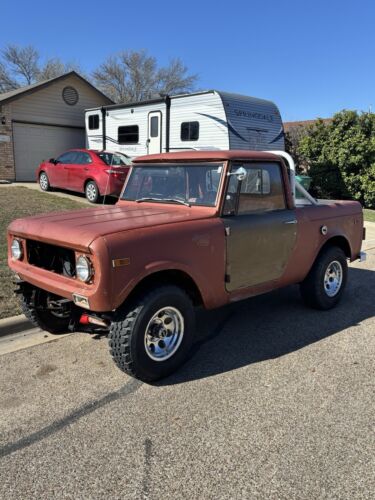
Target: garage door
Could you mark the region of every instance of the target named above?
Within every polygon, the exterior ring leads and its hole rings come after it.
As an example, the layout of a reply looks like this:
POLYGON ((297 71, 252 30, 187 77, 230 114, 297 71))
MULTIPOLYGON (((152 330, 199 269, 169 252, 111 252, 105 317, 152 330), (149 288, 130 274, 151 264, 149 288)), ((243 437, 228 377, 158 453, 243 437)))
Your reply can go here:
POLYGON ((18 181, 35 181, 35 171, 37 167, 43 160, 56 157, 66 150, 72 148, 83 148, 85 145, 85 130, 66 127, 41 125, 34 125, 22 123, 13 123, 13 132, 16 179, 18 181))

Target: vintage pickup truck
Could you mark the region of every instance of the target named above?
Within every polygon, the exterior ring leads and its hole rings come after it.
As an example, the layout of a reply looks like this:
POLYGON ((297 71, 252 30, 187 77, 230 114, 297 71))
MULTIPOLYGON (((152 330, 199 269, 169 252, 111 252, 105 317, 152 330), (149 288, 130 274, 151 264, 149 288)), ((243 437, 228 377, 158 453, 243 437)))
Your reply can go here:
POLYGON ((186 359, 194 338, 194 306, 214 308, 291 284, 300 284, 302 298, 310 307, 329 309, 336 305, 342 296, 347 278, 347 262, 362 258, 361 245, 364 236, 362 206, 355 201, 316 201, 295 180, 293 160, 285 152, 217 151, 193 151, 146 156, 135 159, 117 205, 35 216, 13 221, 8 230, 9 265, 15 273, 24 313, 35 325, 54 333, 70 330, 108 330, 110 351, 120 370, 145 381, 152 381, 170 374, 186 359))

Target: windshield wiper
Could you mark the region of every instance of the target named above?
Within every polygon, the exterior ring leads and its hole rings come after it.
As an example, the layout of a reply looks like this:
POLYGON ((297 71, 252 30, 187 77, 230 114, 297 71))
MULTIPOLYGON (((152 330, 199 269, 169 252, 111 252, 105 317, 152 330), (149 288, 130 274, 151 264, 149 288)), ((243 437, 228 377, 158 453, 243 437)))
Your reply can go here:
POLYGON ((148 197, 145 197, 134 200, 138 203, 150 201, 162 202, 173 203, 177 203, 182 204, 189 207, 191 206, 189 203, 183 200, 174 198, 158 198, 148 197))

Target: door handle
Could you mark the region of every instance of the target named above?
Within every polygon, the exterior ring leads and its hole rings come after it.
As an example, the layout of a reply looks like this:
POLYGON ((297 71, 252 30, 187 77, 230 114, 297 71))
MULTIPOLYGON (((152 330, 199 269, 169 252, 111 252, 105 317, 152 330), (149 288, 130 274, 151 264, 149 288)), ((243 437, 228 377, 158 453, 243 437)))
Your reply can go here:
POLYGON ((293 220, 285 221, 284 224, 297 224, 297 220, 295 219, 293 220))
POLYGON ((84 170, 87 171, 90 169, 86 167, 85 166, 84 170))

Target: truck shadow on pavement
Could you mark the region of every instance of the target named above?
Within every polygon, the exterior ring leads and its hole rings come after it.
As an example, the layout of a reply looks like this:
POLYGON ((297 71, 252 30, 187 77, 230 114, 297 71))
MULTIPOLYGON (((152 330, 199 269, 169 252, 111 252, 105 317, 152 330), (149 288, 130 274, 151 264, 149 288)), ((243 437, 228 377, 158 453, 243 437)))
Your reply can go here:
POLYGON ((375 312, 375 272, 367 270, 350 268, 349 272, 348 283, 342 300, 337 307, 329 311, 316 311, 305 306, 300 297, 298 286, 292 286, 259 296, 212 311, 199 311, 197 315, 196 340, 191 357, 184 366, 171 376, 157 383, 158 386, 180 384, 185 382, 208 377, 234 370, 250 364, 277 358, 305 347, 342 331, 374 316, 375 312))

